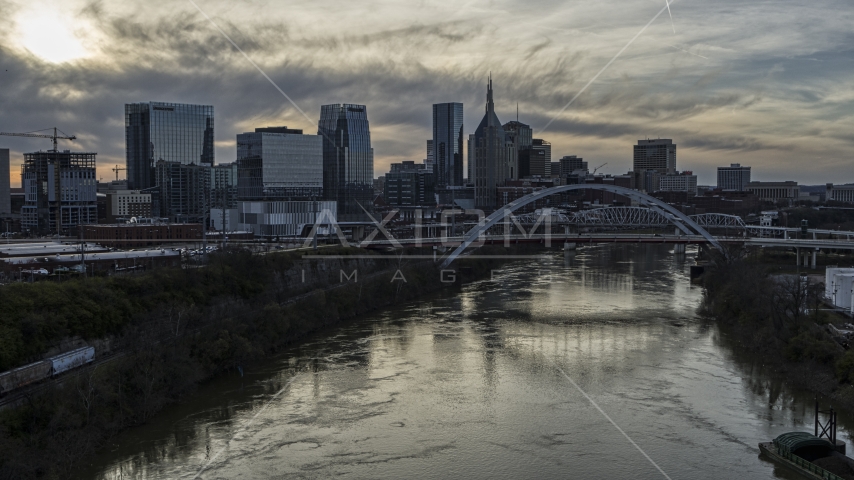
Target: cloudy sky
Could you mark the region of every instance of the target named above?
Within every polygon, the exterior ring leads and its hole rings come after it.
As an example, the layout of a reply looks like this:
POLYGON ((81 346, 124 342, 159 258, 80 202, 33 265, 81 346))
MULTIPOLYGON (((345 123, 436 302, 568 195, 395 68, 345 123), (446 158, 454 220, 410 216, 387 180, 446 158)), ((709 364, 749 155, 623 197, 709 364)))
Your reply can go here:
MULTIPOLYGON (((849 0, 751 0, 671 0, 669 13, 664 0, 489 0, 339 1, 194 1, 252 60, 247 60, 189 0, 164 2, 0 0, 0 132, 28 132, 55 126, 79 139, 62 147, 99 152, 99 177, 114 178, 111 167, 124 164, 124 102, 166 101, 215 105, 217 162, 235 160, 235 134, 260 126, 285 125, 315 134, 320 105, 330 103, 367 104, 375 156, 375 176, 385 173, 392 162, 424 159, 426 139, 431 136, 431 103, 454 101, 465 103, 465 132, 472 132, 483 115, 486 77, 492 71, 498 116, 504 122, 515 119, 517 102, 520 120, 533 126, 535 136, 553 143, 553 158, 571 154, 581 156, 605 173, 623 173, 630 169, 632 146, 639 138, 673 138, 678 146, 677 169, 698 172, 700 184, 715 184, 715 166, 738 162, 752 166, 754 180, 797 180, 804 184, 854 182, 854 4, 849 0), (293 100, 292 104, 252 65, 253 61, 293 100)), ((13 149, 12 186, 20 184, 21 152, 50 148, 50 140, 0 137, 0 146, 13 149)))

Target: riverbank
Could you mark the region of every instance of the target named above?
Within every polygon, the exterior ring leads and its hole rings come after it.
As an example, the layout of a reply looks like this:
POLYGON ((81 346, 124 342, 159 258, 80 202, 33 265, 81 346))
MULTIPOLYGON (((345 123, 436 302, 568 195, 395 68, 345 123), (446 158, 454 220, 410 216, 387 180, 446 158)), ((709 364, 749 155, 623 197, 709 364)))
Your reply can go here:
MULTIPOLYGON (((721 261, 704 276, 705 295, 704 310, 717 321, 725 343, 732 349, 735 359, 741 363, 778 377, 794 388, 807 390, 820 396, 826 403, 854 412, 854 351, 843 348, 824 328, 829 323, 841 323, 847 320, 823 309, 824 284, 811 276, 804 284, 796 274, 780 275, 780 265, 767 264, 768 258, 746 258, 729 262, 721 261)), ((811 269, 808 273, 820 273, 811 269)))
MULTIPOLYGON (((52 284, 23 285, 0 292, 5 344, 1 346, 6 364, 20 363, 68 336, 81 336, 91 341, 110 337, 109 350, 122 353, 115 360, 80 372, 26 398, 22 406, 0 412, 0 478, 64 478, 80 462, 104 446, 117 432, 145 423, 164 408, 186 397, 202 382, 223 372, 239 370, 336 323, 444 288, 452 288, 462 280, 483 277, 500 261, 484 259, 461 259, 455 275, 444 274, 429 260, 409 260, 393 257, 366 258, 362 249, 327 249, 318 252, 330 258, 306 260, 296 254, 246 255, 243 251, 214 256, 206 269, 161 270, 138 276, 52 284)), ((502 247, 484 247, 482 253, 507 253, 502 247)))

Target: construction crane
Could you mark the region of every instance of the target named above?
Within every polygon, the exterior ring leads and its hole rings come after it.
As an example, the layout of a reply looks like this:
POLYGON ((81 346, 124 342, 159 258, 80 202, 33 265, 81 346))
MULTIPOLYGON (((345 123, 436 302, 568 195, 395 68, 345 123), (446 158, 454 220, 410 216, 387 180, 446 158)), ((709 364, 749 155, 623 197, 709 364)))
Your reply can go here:
MULTIPOLYGON (((67 135, 63 132, 59 131, 55 126, 53 129, 53 135, 38 134, 34 132, 28 133, 12 133, 0 132, 0 136, 14 136, 23 137, 44 138, 48 138, 52 140, 53 144, 53 152, 57 152, 57 139, 76 140, 77 137, 73 135, 67 135), (58 131, 62 133, 62 135, 58 135, 58 131)), ((50 130, 49 128, 44 130, 50 130)))
POLYGON ((593 172, 593 175, 595 175, 597 171, 608 164, 607 162, 595 168, 593 172))
POLYGON ((115 167, 116 168, 110 169, 116 173, 116 181, 120 180, 119 179, 118 177, 119 171, 125 171, 128 169, 124 167, 120 167, 119 165, 115 165, 115 167))

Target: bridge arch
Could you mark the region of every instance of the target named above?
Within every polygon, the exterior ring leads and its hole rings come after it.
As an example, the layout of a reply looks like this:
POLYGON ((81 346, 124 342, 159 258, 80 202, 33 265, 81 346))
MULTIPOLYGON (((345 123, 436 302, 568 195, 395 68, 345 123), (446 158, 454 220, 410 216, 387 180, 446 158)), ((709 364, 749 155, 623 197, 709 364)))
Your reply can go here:
POLYGON ((484 232, 520 208, 548 196, 565 192, 577 190, 596 190, 605 191, 633 199, 657 211, 674 225, 688 235, 698 234, 702 236, 717 249, 723 251, 721 245, 711 234, 689 217, 666 203, 660 200, 638 191, 619 186, 598 184, 577 184, 557 186, 529 194, 505 205, 484 219, 482 223, 472 228, 466 235, 463 241, 442 263, 443 268, 449 265, 484 232))

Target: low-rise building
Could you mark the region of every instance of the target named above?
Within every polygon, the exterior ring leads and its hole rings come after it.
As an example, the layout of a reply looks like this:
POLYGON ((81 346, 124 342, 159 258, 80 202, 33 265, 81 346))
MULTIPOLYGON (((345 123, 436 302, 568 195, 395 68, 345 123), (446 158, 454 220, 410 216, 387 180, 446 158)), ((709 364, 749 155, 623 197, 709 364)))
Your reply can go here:
POLYGON ((252 232, 256 237, 272 238, 277 237, 294 237, 302 235, 306 227, 310 227, 319 222, 325 225, 332 221, 337 220, 337 202, 333 200, 327 201, 244 201, 238 202, 237 213, 239 230, 252 232))
POLYGON ((829 183, 826 186, 826 201, 831 202, 850 203, 854 203, 854 184, 836 185, 829 183))
POLYGON ((112 224, 88 225, 83 227, 84 238, 88 241, 96 243, 106 247, 117 248, 136 248, 150 246, 167 246, 171 244, 198 241, 202 240, 202 225, 198 223, 161 223, 153 221, 146 223, 147 219, 140 219, 140 223, 112 224))
POLYGON ((747 191, 754 194, 761 200, 774 202, 782 200, 797 201, 800 196, 800 190, 797 182, 793 181, 775 182, 766 182, 752 181, 746 187, 747 191))
MULTIPOLYGON (((547 178, 533 178, 531 179, 508 180, 505 185, 497 188, 497 199, 500 204, 506 205, 527 195, 555 186, 555 179, 547 178)), ((537 208, 544 208, 553 205, 556 199, 551 197, 545 197, 520 208, 514 212, 517 214, 534 212, 537 208)))
POLYGON ((119 219, 129 219, 133 217, 142 217, 147 218, 152 216, 152 197, 150 193, 142 193, 137 190, 120 190, 118 191, 108 191, 106 194, 107 213, 106 211, 106 223, 114 223, 119 219))
POLYGON ((688 196, 695 196, 697 193, 697 176, 690 171, 686 171, 679 173, 667 174, 659 176, 659 186, 657 191, 668 192, 687 192, 688 196))

